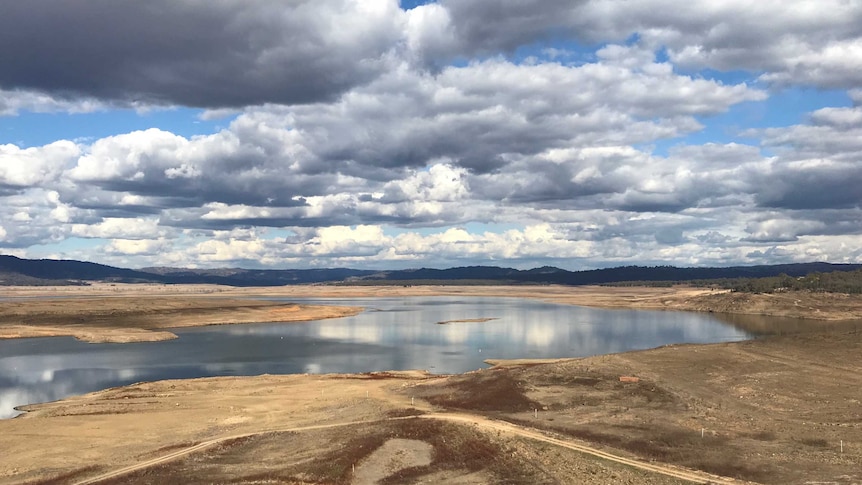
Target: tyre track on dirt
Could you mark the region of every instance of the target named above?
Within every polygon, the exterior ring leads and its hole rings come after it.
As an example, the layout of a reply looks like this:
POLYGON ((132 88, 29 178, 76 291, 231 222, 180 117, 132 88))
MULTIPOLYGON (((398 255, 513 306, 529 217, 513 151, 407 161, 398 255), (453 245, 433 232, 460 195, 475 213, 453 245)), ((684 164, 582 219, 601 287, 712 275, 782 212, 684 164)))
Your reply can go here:
POLYGON ((433 419, 465 425, 472 425, 486 431, 498 431, 550 444, 645 471, 700 484, 749 484, 754 482, 747 482, 667 465, 643 462, 610 453, 587 445, 549 436, 534 429, 527 428, 503 421, 494 420, 478 415, 446 413, 430 413, 424 415, 388 418, 286 428, 276 428, 215 438, 141 462, 79 481, 74 485, 91 485, 107 480, 121 477, 145 469, 173 461, 194 453, 208 449, 229 441, 276 432, 299 432, 414 419, 433 419))
POLYGON ((562 439, 551 437, 534 429, 526 428, 508 422, 489 419, 481 416, 465 414, 435 414, 417 416, 421 419, 435 419, 472 425, 489 430, 499 431, 551 444, 596 457, 642 470, 651 472, 700 484, 751 484, 755 482, 742 481, 727 477, 718 476, 668 465, 662 465, 644 462, 620 456, 589 446, 562 439))
POLYGON ((229 441, 276 432, 298 432, 327 429, 365 424, 374 424, 415 418, 413 416, 371 420, 366 420, 288 428, 276 428, 215 438, 148 460, 76 482, 75 485, 89 485, 115 478, 158 465, 170 462, 190 454, 210 448, 229 441))

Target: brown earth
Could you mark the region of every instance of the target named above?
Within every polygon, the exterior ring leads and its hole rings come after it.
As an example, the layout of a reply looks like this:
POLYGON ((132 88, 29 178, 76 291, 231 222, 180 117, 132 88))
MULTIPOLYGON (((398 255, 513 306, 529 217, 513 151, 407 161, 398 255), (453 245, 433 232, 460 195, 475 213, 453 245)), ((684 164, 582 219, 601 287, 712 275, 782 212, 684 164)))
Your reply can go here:
MULTIPOLYGON (((304 375, 178 380, 135 384, 50 403, 26 406, 21 417, 0 421, 0 483, 356 483, 354 474, 380 450, 393 439, 422 441, 432 446, 431 465, 376 467, 389 474, 380 483, 679 483, 862 484, 862 334, 858 326, 806 321, 807 332, 715 345, 676 345, 645 351, 569 360, 498 362, 495 368, 453 376, 430 376, 420 372, 320 376, 304 375), (620 376, 638 377, 638 382, 620 382, 620 376)), ((505 288, 321 288, 226 291, 203 299, 218 307, 224 298, 276 293, 297 296, 353 296, 351 290, 389 296, 404 292, 524 296, 577 304, 587 299, 601 306, 674 309, 705 304, 710 290, 605 288, 573 289, 553 287, 517 288, 504 295, 505 288)), ((415 446, 399 457, 400 463, 420 463, 425 447, 415 446)), ((773 312, 776 299, 750 300, 756 312, 773 312)), ((859 314, 850 297, 836 314, 859 314)), ((824 301, 816 296, 797 305, 815 308, 824 301)), ((720 294, 711 304, 743 301, 720 294)))
MULTIPOLYGON (((583 286, 575 287, 551 285, 545 286, 367 286, 300 285, 296 286, 241 288, 207 285, 95 284, 82 287, 0 287, 0 325, 10 322, 3 319, 3 309, 7 304, 20 303, 19 307, 36 311, 50 299, 71 300, 89 298, 96 302, 112 299, 130 298, 134 300, 144 298, 146 303, 192 300, 198 307, 198 313, 211 312, 202 321, 209 319, 217 323, 226 323, 231 318, 217 318, 219 304, 226 310, 231 306, 264 306, 278 304, 260 300, 247 300, 250 297, 309 298, 365 298, 419 296, 518 297, 537 299, 556 303, 608 308, 663 310, 678 310, 716 313, 724 315, 759 315, 832 321, 843 320, 862 320, 862 296, 836 293, 784 292, 768 294, 734 293, 724 290, 678 286, 668 288, 583 286), (201 303, 209 300, 234 301, 230 303, 201 303)), ((183 325, 195 325, 194 308, 183 315, 183 325)), ((125 311, 127 316, 136 310, 117 303, 112 311, 125 311)), ((146 312, 146 305, 137 305, 138 312, 146 312)), ((165 328, 166 320, 162 318, 158 328, 165 328)), ((67 302, 61 302, 54 307, 64 307, 67 302)), ((236 323, 247 322, 243 318, 236 323)))
POLYGON ((455 376, 431 376, 416 372, 318 376, 304 375, 179 380, 137 384, 25 408, 29 413, 0 423, 0 483, 94 483, 97 477, 116 483, 353 483, 354 471, 391 438, 425 441, 433 448, 431 465, 396 468, 382 483, 708 483, 810 484, 817 483, 862 484, 862 334, 826 331, 724 344, 670 346, 652 350, 539 364, 523 362, 455 376), (637 376, 639 382, 620 382, 619 376, 637 376), (659 466, 659 472, 632 466, 659 466))
POLYGON ((0 338, 16 338, 70 335, 84 341, 98 343, 109 342, 118 343, 168 340, 177 337, 165 329, 195 326, 265 322, 296 322, 355 315, 363 310, 358 307, 346 307, 288 304, 259 300, 145 295, 136 296, 91 296, 76 298, 38 298, 0 301, 0 338))

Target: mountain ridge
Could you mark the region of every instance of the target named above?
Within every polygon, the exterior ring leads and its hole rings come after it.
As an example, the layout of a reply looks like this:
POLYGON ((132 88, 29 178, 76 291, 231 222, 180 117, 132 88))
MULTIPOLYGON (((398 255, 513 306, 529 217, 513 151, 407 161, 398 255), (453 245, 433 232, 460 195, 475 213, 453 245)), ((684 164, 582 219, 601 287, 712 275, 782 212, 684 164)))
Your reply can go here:
POLYGON ((0 285, 35 285, 80 284, 91 281, 125 283, 197 284, 215 284, 231 286, 275 286, 322 283, 393 284, 464 282, 491 284, 551 284, 572 285, 606 284, 633 281, 682 281, 730 278, 757 278, 784 274, 794 277, 800 277, 815 272, 850 271, 862 269, 862 264, 838 264, 818 262, 766 265, 718 267, 628 266, 578 271, 571 271, 549 266, 523 270, 504 267, 476 265, 442 269, 422 268, 399 270, 362 270, 347 268, 296 269, 262 269, 220 268, 206 269, 163 267, 132 269, 115 267, 92 262, 70 260, 26 259, 0 254, 0 285))

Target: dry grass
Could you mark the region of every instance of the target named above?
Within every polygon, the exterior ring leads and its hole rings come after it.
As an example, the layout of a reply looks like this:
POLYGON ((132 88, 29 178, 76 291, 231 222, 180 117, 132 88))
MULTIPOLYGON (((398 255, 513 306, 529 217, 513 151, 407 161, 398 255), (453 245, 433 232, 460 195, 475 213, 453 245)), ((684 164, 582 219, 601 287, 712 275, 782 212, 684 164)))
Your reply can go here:
POLYGON ((101 468, 94 465, 81 468, 54 476, 50 478, 25 482, 21 485, 61 485, 71 483, 76 479, 97 471, 101 468))
POLYGON ((745 450, 736 447, 726 436, 707 434, 702 437, 688 429, 672 428, 650 428, 635 426, 607 426, 603 431, 598 431, 593 427, 563 427, 522 420, 510 420, 525 426, 538 427, 587 441, 591 443, 608 446, 615 449, 627 451, 639 457, 652 461, 672 463, 718 475, 753 481, 761 481, 770 477, 773 473, 771 469, 746 465, 745 450))

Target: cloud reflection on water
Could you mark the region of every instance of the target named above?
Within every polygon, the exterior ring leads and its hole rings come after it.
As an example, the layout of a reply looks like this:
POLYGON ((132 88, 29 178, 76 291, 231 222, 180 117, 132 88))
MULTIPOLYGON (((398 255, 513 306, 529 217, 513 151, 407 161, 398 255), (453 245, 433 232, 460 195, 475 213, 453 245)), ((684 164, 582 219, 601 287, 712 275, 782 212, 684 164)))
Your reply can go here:
POLYGON ((594 309, 507 298, 457 298, 437 297, 363 300, 314 300, 319 303, 374 307, 377 311, 368 311, 352 317, 295 324, 257 324, 178 329, 179 339, 164 342, 125 344, 86 344, 67 337, 0 341, 0 419, 16 415, 12 407, 26 403, 43 402, 138 381, 228 375, 254 375, 266 373, 313 373, 358 372, 395 369, 425 369, 437 373, 457 373, 484 367, 484 358, 547 358, 587 356, 685 342, 695 343, 745 339, 748 335, 705 314, 594 309), (496 318, 486 322, 457 322, 439 326, 437 322, 478 318, 496 318))

